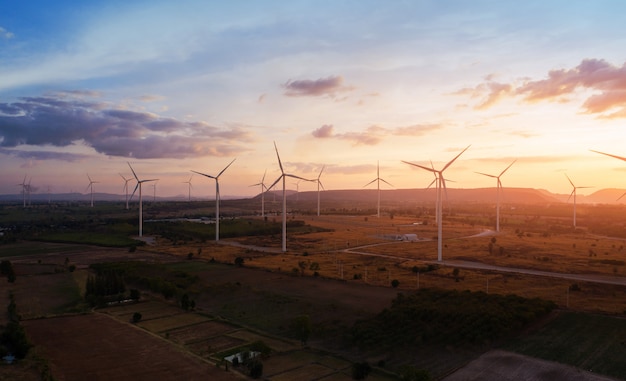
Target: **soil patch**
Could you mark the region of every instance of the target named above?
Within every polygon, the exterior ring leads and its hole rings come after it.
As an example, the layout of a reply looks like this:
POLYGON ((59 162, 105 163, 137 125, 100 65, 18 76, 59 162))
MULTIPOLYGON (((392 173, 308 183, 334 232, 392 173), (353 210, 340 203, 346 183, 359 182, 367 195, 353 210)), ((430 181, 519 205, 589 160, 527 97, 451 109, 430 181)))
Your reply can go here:
POLYGON ((23 324, 31 341, 42 348, 50 362, 54 374, 58 379, 67 381, 100 380, 134 381, 201 380, 238 380, 239 378, 193 356, 183 352, 171 344, 130 325, 122 323, 102 314, 83 315, 24 321, 23 324))

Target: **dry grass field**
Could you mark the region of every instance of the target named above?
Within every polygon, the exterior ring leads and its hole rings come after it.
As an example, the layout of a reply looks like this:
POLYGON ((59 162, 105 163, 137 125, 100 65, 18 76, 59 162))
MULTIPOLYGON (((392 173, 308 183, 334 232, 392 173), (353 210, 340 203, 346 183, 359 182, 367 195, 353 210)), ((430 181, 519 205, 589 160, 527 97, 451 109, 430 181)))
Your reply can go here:
POLYGON ((599 284, 539 276, 481 270, 459 269, 459 277, 453 275, 454 265, 448 265, 445 261, 466 260, 491 265, 558 273, 585 274, 626 277, 626 256, 623 239, 594 236, 581 229, 564 233, 542 233, 538 227, 536 231, 509 230, 504 226, 499 234, 458 221, 444 222, 443 237, 443 262, 436 271, 423 272, 423 269, 437 261, 437 229, 434 223, 423 225, 419 219, 404 217, 346 216, 335 215, 331 216, 296 216, 309 224, 322 227, 333 231, 288 236, 288 253, 264 252, 265 248, 280 250, 280 237, 258 239, 254 237, 223 239, 220 245, 212 243, 194 243, 183 246, 171 246, 166 242, 161 242, 151 250, 160 250, 182 257, 192 253, 199 258, 233 264, 236 257, 244 257, 246 266, 265 269, 280 273, 312 276, 311 264, 316 263, 319 267, 317 274, 322 277, 378 286, 389 286, 394 279, 399 280, 399 289, 408 290, 427 287, 481 291, 492 293, 513 293, 526 297, 539 297, 554 301, 561 307, 578 310, 621 314, 626 312, 626 287, 599 284), (410 233, 419 236, 420 242, 405 242, 394 240, 396 236, 410 233), (248 246, 243 248, 224 243, 235 241, 248 246), (421 269, 419 276, 414 270, 414 266, 421 269))

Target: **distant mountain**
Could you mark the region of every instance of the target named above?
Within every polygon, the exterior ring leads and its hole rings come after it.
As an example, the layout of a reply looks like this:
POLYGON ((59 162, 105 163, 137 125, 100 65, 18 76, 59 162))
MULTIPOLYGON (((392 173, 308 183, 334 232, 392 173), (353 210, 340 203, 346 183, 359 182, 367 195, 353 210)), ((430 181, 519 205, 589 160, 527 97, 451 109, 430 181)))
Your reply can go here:
MULTIPOLYGON (((545 204, 567 202, 570 195, 553 193, 543 189, 525 188, 503 188, 501 195, 501 203, 536 204, 545 204)), ((381 201, 387 203, 407 203, 436 202, 436 192, 434 188, 426 189, 381 189, 381 201)), ((497 198, 497 188, 477 188, 469 189, 447 188, 447 199, 453 203, 461 202, 478 203, 495 202, 497 198)), ((345 190, 330 190, 322 191, 322 199, 328 201, 359 203, 370 203, 377 200, 377 189, 347 189, 345 190)), ((615 204, 620 203, 626 203, 626 195, 619 201, 615 201, 626 192, 624 189, 601 189, 587 196, 577 194, 577 203, 615 204)), ((87 202, 91 201, 91 194, 73 193, 34 193, 29 196, 32 202, 64 201, 87 202)), ((296 192, 288 189, 286 193, 289 200, 297 200, 301 202, 317 202, 317 191, 296 192)), ((123 202, 126 195, 102 193, 94 193, 94 201, 123 202)), ((23 194, 0 195, 0 202, 22 202, 23 194)), ((185 201, 189 198, 183 194, 169 197, 156 197, 157 201, 185 201)), ((266 193, 266 199, 279 201, 282 197, 282 190, 273 190, 266 193)), ((224 195, 221 200, 256 199, 259 195, 252 197, 232 196, 224 195)), ((192 201, 212 201, 210 197, 204 198, 192 197, 192 201)), ((153 201, 153 196, 144 196, 144 201, 148 202, 153 201)), ((137 195, 133 198, 136 202, 137 195)))

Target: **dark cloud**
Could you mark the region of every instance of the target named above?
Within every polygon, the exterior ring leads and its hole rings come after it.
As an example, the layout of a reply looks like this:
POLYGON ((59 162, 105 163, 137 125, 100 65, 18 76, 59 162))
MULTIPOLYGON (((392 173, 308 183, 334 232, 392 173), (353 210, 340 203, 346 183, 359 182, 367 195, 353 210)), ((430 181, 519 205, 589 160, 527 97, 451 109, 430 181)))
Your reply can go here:
POLYGON ((333 125, 324 125, 312 132, 312 136, 316 138, 333 138, 350 141, 354 145, 375 145, 381 142, 385 136, 393 135, 400 136, 422 136, 428 132, 442 128, 442 126, 437 124, 426 124, 424 125, 416 125, 391 128, 385 128, 380 126, 374 125, 367 128, 363 131, 342 133, 334 133, 334 129, 333 125))
POLYGON ((50 97, 30 97, 11 104, 0 102, 0 147, 15 147, 21 145, 43 145, 63 147, 80 143, 90 146, 100 153, 112 156, 143 158, 180 158, 205 155, 222 156, 229 156, 242 150, 241 143, 252 141, 252 135, 242 127, 218 128, 199 121, 187 122, 150 113, 115 109, 106 104, 50 97))
POLYGON ((569 69, 552 70, 548 72, 547 78, 539 80, 524 79, 519 86, 488 81, 479 85, 472 89, 467 88, 460 90, 455 94, 468 94, 473 97, 482 96, 484 100, 475 107, 481 109, 488 108, 504 97, 511 96, 520 96, 527 102, 550 101, 566 101, 568 97, 581 90, 589 90, 594 92, 582 105, 586 112, 592 114, 599 114, 604 118, 621 118, 626 117, 626 63, 619 67, 600 59, 585 59, 576 67, 569 69))
POLYGON ((333 97, 338 92, 351 90, 351 88, 342 86, 343 80, 342 76, 331 76, 327 78, 322 78, 315 80, 303 80, 289 81, 282 85, 286 90, 285 95, 293 97, 300 96, 318 96, 327 95, 333 97))
POLYGON ((0 148, 0 154, 5 155, 16 157, 21 159, 32 160, 57 160, 71 162, 77 162, 88 158, 88 156, 83 154, 79 154, 62 152, 40 151, 11 150, 4 148, 0 148))

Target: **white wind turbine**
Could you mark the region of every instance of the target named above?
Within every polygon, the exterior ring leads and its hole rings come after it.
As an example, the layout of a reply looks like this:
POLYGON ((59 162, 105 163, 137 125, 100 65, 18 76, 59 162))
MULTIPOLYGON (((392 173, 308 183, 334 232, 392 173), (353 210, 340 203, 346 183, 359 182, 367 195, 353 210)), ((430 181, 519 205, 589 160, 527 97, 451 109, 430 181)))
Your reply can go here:
POLYGON ((493 178, 497 179, 497 197, 496 220, 496 232, 500 232, 500 206, 501 194, 502 186, 501 177, 516 161, 515 159, 511 164, 504 169, 499 175, 493 175, 480 172, 476 172, 476 173, 493 178))
POLYGON ((27 176, 25 175, 23 182, 17 185, 22 187, 23 201, 23 206, 25 209, 26 205, 26 198, 27 188, 29 184, 26 183, 26 180, 27 176))
POLYGON ((193 174, 189 179, 188 181, 182 182, 188 184, 188 201, 191 201, 191 191, 192 185, 191 181, 193 176, 193 174))
POLYGON ((87 187, 87 189, 90 189, 91 197, 91 207, 93 207, 94 195, 93 188, 93 184, 98 183, 97 181, 93 181, 87 173, 87 176, 89 180, 89 184, 87 187))
POLYGON ((128 186, 128 182, 132 180, 132 178, 125 178, 120 172, 120 175, 123 179, 125 182, 123 189, 125 192, 126 210, 130 209, 129 208, 129 201, 128 186))
POLYGON ((137 182, 137 184, 134 190, 131 195, 131 200, 132 198, 138 188, 139 190, 139 237, 142 237, 143 227, 143 222, 142 199, 142 184, 146 182, 157 181, 158 181, 158 179, 154 179, 140 180, 136 174, 129 162, 128 164, 137 182))
POLYGON ((380 181, 381 181, 393 187, 393 185, 381 178, 380 179, 379 162, 377 162, 377 178, 374 179, 370 182, 363 186, 366 187, 375 182, 377 182, 377 217, 380 218, 380 181))
POLYGON ((236 159, 233 159, 226 167, 215 176, 210 175, 195 171, 191 171, 206 177, 211 178, 215 180, 216 190, 216 228, 215 230, 216 234, 216 241, 219 241, 219 226, 220 216, 219 212, 220 202, 219 179, 219 178, 226 170, 236 159))
POLYGON ((264 182, 264 181, 266 174, 266 170, 260 182, 252 185, 250 186, 260 186, 261 188, 261 194, 262 212, 261 210, 262 218, 266 217, 265 216, 264 207, 264 197, 265 191, 269 190, 268 189, 264 182))
POLYGON ((576 208, 577 202, 576 204, 577 189, 589 188, 591 187, 585 186, 581 186, 579 187, 575 186, 571 179, 565 174, 566 177, 570 183, 572 185, 573 189, 569 196, 567 202, 573 195, 573 227, 576 228, 576 208))
POLYGON ((446 184, 445 179, 443 176, 443 172, 462 154, 470 147, 469 145, 450 161, 440 170, 438 171, 431 167, 431 168, 409 162, 403 161, 404 163, 435 173, 437 176, 437 181, 438 185, 437 190, 437 200, 438 206, 437 210, 438 238, 438 261, 441 262, 442 260, 442 198, 441 192, 442 188, 447 192, 446 184))
POLYGON ((156 185, 157 183, 156 180, 154 184, 152 184, 153 190, 153 202, 156 202, 156 185))
POLYGON ((282 219, 282 251, 285 252, 287 251, 286 246, 286 192, 286 177, 289 177, 306 181, 313 181, 291 174, 285 173, 275 142, 274 141, 274 145, 280 169, 281 175, 275 181, 268 189, 269 190, 275 186, 282 179, 283 192, 282 219))
POLYGON ((323 171, 324 171, 325 167, 325 164, 320 171, 320 172, 316 180, 317 184, 317 215, 319 218, 320 214, 320 187, 325 190, 323 185, 320 179, 323 171))

